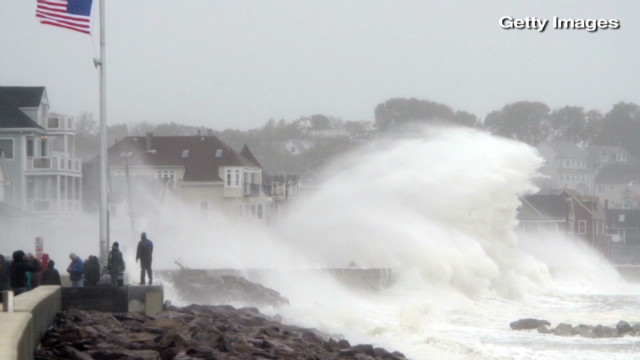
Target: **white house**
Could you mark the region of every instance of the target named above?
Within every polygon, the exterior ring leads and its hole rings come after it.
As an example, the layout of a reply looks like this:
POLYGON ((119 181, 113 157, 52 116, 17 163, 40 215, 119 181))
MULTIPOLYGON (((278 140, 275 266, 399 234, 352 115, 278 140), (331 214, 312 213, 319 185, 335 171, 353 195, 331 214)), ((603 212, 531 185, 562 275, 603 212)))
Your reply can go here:
POLYGON ((127 214, 127 210, 118 209, 127 206, 127 198, 136 197, 132 200, 134 215, 142 212, 137 206, 145 202, 139 197, 145 194, 153 197, 153 201, 163 203, 170 196, 207 217, 215 210, 234 218, 240 217, 249 220, 267 223, 271 221, 273 200, 264 193, 262 186, 262 168, 246 145, 239 153, 214 136, 154 136, 148 133, 147 136, 129 136, 116 143, 108 149, 108 165, 111 185, 110 206, 113 215, 127 214))
POLYGON ((49 112, 49 104, 45 87, 0 87, 0 150, 3 154, 8 178, 3 180, 3 193, 4 201, 25 211, 46 215, 77 214, 81 212, 82 187, 81 182, 81 160, 75 157, 75 145, 73 125, 71 119, 61 116, 52 116, 49 112))
POLYGON ((544 142, 538 145, 537 149, 545 160, 545 164, 540 170, 543 174, 548 176, 548 180, 540 182, 540 186, 546 190, 555 190, 568 189, 575 190, 581 195, 593 195, 593 182, 596 174, 596 170, 591 161, 587 151, 570 142, 559 142, 544 142))

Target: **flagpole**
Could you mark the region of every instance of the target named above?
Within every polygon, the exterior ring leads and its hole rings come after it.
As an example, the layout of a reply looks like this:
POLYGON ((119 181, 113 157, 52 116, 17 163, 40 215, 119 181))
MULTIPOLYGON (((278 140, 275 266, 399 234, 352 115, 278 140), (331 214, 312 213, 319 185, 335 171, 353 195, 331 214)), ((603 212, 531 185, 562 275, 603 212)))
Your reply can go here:
POLYGON ((107 256, 109 247, 108 226, 107 195, 107 159, 106 112, 106 78, 105 49, 105 0, 99 0, 100 24, 100 58, 99 62, 100 68, 100 261, 103 267, 107 265, 107 256))

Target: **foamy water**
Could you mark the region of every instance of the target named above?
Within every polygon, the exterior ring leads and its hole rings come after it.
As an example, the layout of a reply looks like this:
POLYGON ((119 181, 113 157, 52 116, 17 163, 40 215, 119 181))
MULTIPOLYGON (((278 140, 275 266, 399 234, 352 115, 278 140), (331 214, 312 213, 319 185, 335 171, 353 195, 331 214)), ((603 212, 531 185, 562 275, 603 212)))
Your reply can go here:
MULTIPOLYGON (((150 203, 155 216, 138 220, 138 229, 146 231, 155 244, 154 268, 175 268, 175 259, 193 268, 279 268, 261 281, 290 300, 290 306, 260 309, 267 314, 279 314, 285 322, 318 329, 326 333, 348 338, 352 343, 370 343, 401 352, 412 359, 635 359, 640 338, 591 339, 512 331, 509 322, 530 317, 549 320, 553 327, 561 323, 615 326, 620 319, 632 323, 640 321, 640 287, 621 280, 614 268, 596 252, 578 240, 549 235, 519 238, 514 231, 519 196, 536 191, 532 183, 541 161, 532 147, 466 129, 436 128, 410 139, 379 141, 344 158, 327 169, 321 189, 301 201, 277 225, 267 228, 243 224, 238 226, 218 215, 203 221, 200 216, 173 204, 168 212, 159 204, 150 203), (391 268, 394 276, 393 285, 376 291, 348 288, 326 275, 305 273, 286 269, 344 267, 353 262, 362 268, 391 268)), ((59 226, 49 234, 56 247, 51 252, 66 259, 69 247, 81 253, 97 253, 97 243, 91 241, 95 221, 59 226)), ((136 239, 130 234, 128 219, 120 218, 112 222, 112 241, 120 241, 127 262, 129 278, 136 279, 138 269, 134 261, 136 239)), ((167 285, 165 297, 176 304, 186 303, 167 285)))

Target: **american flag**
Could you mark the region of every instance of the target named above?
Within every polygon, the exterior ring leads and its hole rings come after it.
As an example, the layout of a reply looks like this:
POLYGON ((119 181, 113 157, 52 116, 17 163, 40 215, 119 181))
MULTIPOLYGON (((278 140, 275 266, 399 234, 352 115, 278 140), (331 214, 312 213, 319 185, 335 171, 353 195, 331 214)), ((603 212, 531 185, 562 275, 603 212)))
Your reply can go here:
POLYGON ((38 0, 37 5, 36 16, 42 24, 46 24, 65 28, 89 34, 91 33, 91 16, 92 0, 38 0))

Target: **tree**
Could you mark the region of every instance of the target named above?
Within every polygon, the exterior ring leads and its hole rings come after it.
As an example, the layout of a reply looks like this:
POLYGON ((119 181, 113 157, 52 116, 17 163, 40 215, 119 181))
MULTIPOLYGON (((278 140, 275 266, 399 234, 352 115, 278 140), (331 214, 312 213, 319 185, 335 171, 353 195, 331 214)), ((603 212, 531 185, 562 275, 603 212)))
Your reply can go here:
POLYGON ((585 142, 586 116, 582 107, 568 106, 563 107, 563 108, 553 111, 550 116, 550 120, 553 132, 549 140, 561 140, 576 143, 585 142))
POLYGON ((602 145, 620 146, 624 148, 635 156, 640 156, 640 107, 633 103, 628 103, 620 102, 614 106, 605 116, 602 123, 602 129, 597 138, 597 144, 602 145))
POLYGON ((478 122, 478 118, 474 115, 465 111, 457 111, 451 120, 452 120, 452 122, 459 125, 468 126, 470 127, 477 126, 478 122))
POLYGON ((494 133, 505 137, 522 141, 531 145, 535 145, 544 140, 549 139, 551 132, 551 125, 549 119, 550 108, 545 104, 540 102, 533 102, 523 101, 505 105, 501 110, 492 112, 486 117, 484 125, 490 131, 494 133))
POLYGON ((380 131, 385 131, 404 124, 415 122, 426 123, 438 120, 443 121, 451 121, 454 117, 454 112, 449 106, 427 100, 421 100, 414 98, 395 98, 386 101, 376 106, 375 111, 375 121, 377 126, 380 131))

